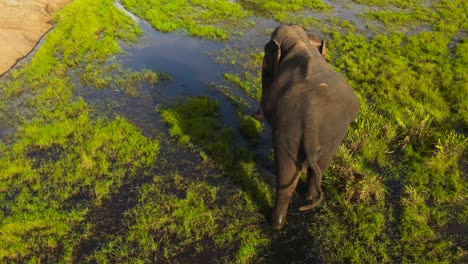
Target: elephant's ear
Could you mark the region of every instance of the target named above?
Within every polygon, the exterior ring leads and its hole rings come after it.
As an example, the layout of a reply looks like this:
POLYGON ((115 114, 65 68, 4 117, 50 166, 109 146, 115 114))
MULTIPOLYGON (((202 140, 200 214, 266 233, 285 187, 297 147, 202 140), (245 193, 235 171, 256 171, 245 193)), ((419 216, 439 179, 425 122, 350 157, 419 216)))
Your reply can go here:
POLYGON ((324 39, 323 41, 322 39, 321 44, 319 48, 319 50, 323 58, 326 60, 326 45, 324 39))
POLYGON ((326 58, 326 45, 324 40, 320 39, 320 38, 313 35, 309 35, 308 34, 310 43, 318 49, 321 55, 325 60, 326 58))
POLYGON ((281 55, 281 50, 280 46, 276 40, 275 39, 271 39, 265 46, 265 50, 264 63, 263 68, 264 66, 264 70, 271 70, 275 69, 279 62, 281 55))

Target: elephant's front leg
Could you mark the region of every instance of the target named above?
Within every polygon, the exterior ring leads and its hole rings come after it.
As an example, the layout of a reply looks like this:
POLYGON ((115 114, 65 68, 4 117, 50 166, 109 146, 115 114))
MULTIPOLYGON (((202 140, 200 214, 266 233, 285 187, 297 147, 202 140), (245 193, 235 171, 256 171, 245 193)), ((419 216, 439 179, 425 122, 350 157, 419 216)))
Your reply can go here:
POLYGON ((273 209, 272 216, 272 226, 274 230, 279 230, 283 228, 286 220, 286 216, 289 204, 299 179, 300 174, 300 170, 297 168, 295 160, 292 159, 290 154, 286 150, 275 147, 275 156, 278 173, 276 181, 276 200, 275 205, 273 209))

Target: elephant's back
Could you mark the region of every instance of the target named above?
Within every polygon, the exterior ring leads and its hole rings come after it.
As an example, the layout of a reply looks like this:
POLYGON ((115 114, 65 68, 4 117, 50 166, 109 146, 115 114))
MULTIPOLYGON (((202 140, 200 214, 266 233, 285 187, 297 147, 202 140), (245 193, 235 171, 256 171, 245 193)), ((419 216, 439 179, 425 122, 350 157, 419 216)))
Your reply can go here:
POLYGON ((330 69, 314 76, 314 77, 304 81, 303 84, 304 95, 303 96, 305 100, 309 101, 309 107, 323 109, 319 111, 329 112, 329 114, 336 113, 337 118, 345 118, 347 123, 351 122, 356 118, 359 111, 359 102, 352 88, 344 77, 329 67, 330 69))
POLYGON ((277 118, 284 115, 288 118, 292 117, 290 122, 294 122, 295 119, 303 120, 311 117, 310 112, 320 113, 328 117, 335 122, 344 123, 348 124, 356 118, 359 110, 359 102, 351 87, 343 76, 337 72, 324 60, 321 57, 320 60, 306 60, 302 63, 290 64, 285 63, 282 65, 282 71, 278 74, 269 90, 271 98, 270 106, 274 113, 273 115, 277 118))

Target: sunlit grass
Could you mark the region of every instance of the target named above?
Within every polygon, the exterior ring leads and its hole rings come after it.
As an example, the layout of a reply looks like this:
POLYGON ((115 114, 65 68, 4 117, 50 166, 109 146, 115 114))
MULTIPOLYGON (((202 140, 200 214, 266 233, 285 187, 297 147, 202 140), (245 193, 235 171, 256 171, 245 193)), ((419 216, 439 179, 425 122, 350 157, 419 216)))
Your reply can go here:
MULTIPOLYGON (((391 262, 397 258, 407 262, 423 262, 427 261, 450 262, 457 258, 458 253, 453 247, 453 242, 449 236, 443 236, 440 230, 451 219, 456 219, 451 209, 466 200, 464 180, 458 176, 463 172, 459 164, 463 152, 453 151, 445 152, 444 142, 450 142, 450 149, 467 150, 467 136, 458 132, 458 122, 466 123, 465 110, 467 88, 458 77, 460 73, 458 57, 454 60, 448 47, 451 39, 455 37, 451 29, 442 29, 407 36, 400 34, 377 35, 369 40, 362 36, 350 34, 346 35, 335 34, 329 44, 333 64, 347 76, 355 90, 360 94, 364 106, 356 123, 350 130, 345 146, 351 149, 355 158, 347 160, 353 171, 363 174, 369 180, 376 174, 389 180, 354 186, 362 192, 385 188, 385 183, 402 186, 391 190, 392 198, 385 202, 376 198, 378 202, 365 208, 373 212, 360 212, 362 202, 341 205, 332 210, 355 214, 360 225, 370 225, 365 230, 361 230, 361 235, 371 234, 379 229, 371 251, 364 251, 357 242, 362 239, 353 239, 351 243, 339 248, 338 253, 349 246, 350 251, 343 251, 340 258, 355 262, 371 257, 370 262, 391 262), (388 223, 387 227, 370 227, 374 219, 388 223), (395 241, 394 246, 385 246, 391 240, 395 241), (367 104, 375 110, 369 111, 367 104), (391 200, 398 196, 397 202, 391 200)), ((333 245, 341 233, 346 236, 356 228, 352 221, 348 220, 339 225, 340 232, 331 234, 329 255, 333 258, 338 257, 333 245)), ((323 210, 328 214, 324 217, 326 226, 337 227, 337 220, 328 221, 330 214, 328 203, 323 210)), ((464 40, 455 45, 455 51, 463 47, 464 40)), ((401 24, 414 21, 408 17, 408 21, 401 20, 401 24)), ((312 234, 319 234, 315 229, 311 229, 312 234)), ((341 167, 339 158, 335 166, 341 167)), ((340 176, 327 174, 332 178, 340 176)), ((350 181, 351 186, 358 183, 350 181)), ((335 199, 342 199, 340 194, 335 199)))
POLYGON ((407 8, 416 7, 420 5, 423 1, 417 0, 402 1, 400 0, 392 0, 388 1, 382 0, 353 0, 353 2, 364 4, 371 6, 393 7, 403 8, 403 9, 407 8))
MULTIPOLYGON (((188 177, 182 174, 154 175, 153 170, 158 164, 159 142, 141 135, 140 130, 120 116, 113 120, 93 119, 93 109, 81 99, 73 97, 73 83, 68 75, 72 69, 87 86, 99 88, 111 87, 132 96, 138 95, 142 82, 153 84, 165 76, 150 71, 132 72, 113 64, 107 64, 107 58, 121 51, 117 40, 134 41, 141 32, 135 24, 107 0, 92 1, 83 0, 71 2, 54 20, 56 27, 29 63, 9 75, 0 85, 0 122, 11 122, 11 115, 18 130, 15 141, 8 145, 0 141, 0 262, 146 262, 197 259, 211 253, 226 262, 255 263, 267 254, 273 235, 264 230, 268 225, 265 220, 271 207, 273 187, 264 182, 247 148, 236 146, 235 132, 238 128, 254 143, 261 132, 262 124, 248 116, 247 104, 238 97, 230 96, 239 117, 239 127, 229 128, 220 121, 221 111, 216 101, 203 97, 158 109, 169 126, 170 133, 182 146, 197 151, 205 163, 198 165, 219 168, 219 175, 188 177), (98 215, 108 211, 111 217, 98 215)), ((306 230, 320 247, 320 258, 327 262, 360 263, 457 263, 467 250, 445 230, 449 223, 468 225, 466 165, 468 110, 467 87, 468 42, 462 37, 467 26, 465 1, 436 1, 423 6, 428 1, 354 1, 376 7, 376 11, 364 15, 365 19, 382 22, 383 28, 370 38, 357 34, 350 22, 336 19, 321 27, 313 17, 303 17, 304 11, 329 12, 331 8, 319 1, 287 1, 281 5, 271 1, 185 1, 123 1, 126 6, 161 31, 184 30, 190 35, 225 40, 232 32, 232 26, 254 13, 271 16, 282 22, 296 22, 328 33, 329 62, 348 79, 361 100, 361 111, 324 178, 325 202, 317 209, 306 230), (416 30, 406 35, 408 27, 416 30), (338 32, 347 27, 346 35, 338 32)), ((225 60, 230 64, 239 64, 243 71, 224 74, 226 81, 258 101, 261 93, 260 74, 262 52, 256 50, 236 54, 225 60)))
POLYGON ((148 21, 156 29, 163 32, 172 32, 179 29, 186 31, 190 36, 201 37, 218 40, 226 40, 228 37, 228 29, 245 26, 245 21, 241 20, 251 14, 251 13, 241 8, 239 4, 231 1, 215 0, 206 1, 192 0, 163 1, 157 0, 123 0, 122 4, 132 12, 148 21))
POLYGON ((280 22, 285 23, 291 22, 301 11, 309 10, 320 11, 324 11, 330 8, 329 6, 324 3, 320 0, 300 1, 302 0, 288 0, 284 1, 260 0, 256 1, 252 0, 243 0, 239 1, 245 8, 253 10, 255 13, 260 14, 265 16, 269 16, 280 22))
POLYGON ((156 29, 163 32, 172 32, 177 30, 181 30, 192 36, 212 39, 217 40, 225 40, 234 35, 245 32, 248 26, 255 23, 250 17, 255 14, 261 14, 264 16, 271 17, 283 23, 292 23, 302 19, 312 23, 317 22, 317 20, 307 18, 301 15, 299 19, 296 15, 307 10, 322 11, 329 10, 330 7, 319 0, 311 0, 307 1, 297 0, 290 0, 281 2, 268 0, 256 1, 248 0, 238 1, 216 0, 205 1, 193 0, 164 1, 156 0, 123 0, 122 4, 132 12, 148 21, 156 29))
POLYGON ((229 176, 243 188, 249 195, 255 199, 260 210, 265 211, 271 206, 272 202, 269 187, 258 178, 253 162, 246 149, 240 148, 234 146, 234 131, 224 126, 219 119, 219 106, 217 102, 205 97, 190 98, 187 102, 178 104, 176 106, 163 109, 160 110, 163 120, 169 124, 170 128, 170 134, 178 139, 181 144, 194 147, 195 145, 201 148, 202 152, 208 154, 215 164, 222 167, 228 176, 229 176))
POLYGON ((1 172, 1 196, 3 211, 7 213, 2 216, 0 228, 0 235, 3 242, 0 258, 5 261, 21 262, 36 259, 63 260, 63 253, 73 253, 76 243, 70 243, 82 235, 78 230, 89 221, 88 215, 90 208, 100 206, 118 192, 127 180, 134 181, 148 176, 149 169, 154 165, 159 147, 158 142, 144 138, 136 128, 120 118, 107 122, 100 120, 94 122, 90 120, 88 107, 82 102, 78 102, 72 106, 76 117, 49 123, 45 125, 40 121, 34 122, 21 128, 18 141, 4 150, 0 164, 1 172))
POLYGON ((155 176, 152 183, 139 188, 139 200, 136 206, 125 214, 124 222, 128 231, 116 236, 96 253, 92 259, 102 262, 114 261, 121 262, 131 262, 174 261, 187 259, 189 254, 195 254, 192 260, 197 260, 196 254, 205 251, 215 254, 221 254, 226 261, 239 263, 243 263, 255 257, 268 243, 258 224, 259 219, 254 209, 247 207, 248 200, 244 200, 243 194, 233 189, 225 190, 226 186, 212 187, 207 182, 207 178, 195 181, 181 175, 169 175, 165 176, 155 176), (239 230, 249 230, 247 235, 239 234, 239 230), (228 201, 222 201, 227 197, 228 201))
MULTIPOLYGON (((326 260, 356 263, 363 262, 454 262, 465 253, 455 245, 455 239, 443 232, 449 222, 456 222, 463 218, 463 213, 466 209, 466 180, 463 176, 464 153, 468 147, 466 132, 462 127, 467 125, 466 105, 467 101, 466 71, 461 70, 468 65, 463 52, 466 48, 466 39, 459 39, 460 30, 466 26, 466 17, 461 14, 465 4, 458 1, 450 2, 444 1, 431 3, 431 8, 424 7, 417 1, 408 2, 394 1, 355 1, 375 6, 395 6, 406 10, 380 10, 368 14, 369 18, 374 18, 384 23, 385 29, 371 38, 358 34, 354 31, 339 34, 333 25, 322 29, 331 34, 328 42, 330 63, 347 78, 361 100, 361 110, 358 118, 352 125, 344 142, 324 178, 326 203, 317 209, 317 220, 308 230, 322 247, 322 257, 326 260), (407 32, 399 29, 411 27, 415 29, 429 25, 430 32, 407 32)), ((251 90, 260 86, 259 69, 243 68, 243 72, 225 74, 225 80, 254 99, 260 100, 251 90)), ((255 57, 245 59, 235 62, 242 65, 261 65, 255 57)), ((305 26, 309 25, 307 21, 298 19, 305 26)), ((229 59, 217 61, 229 63, 229 59)))
MULTIPOLYGON (((72 84, 67 74, 71 67, 85 63, 104 63, 109 56, 120 51, 117 40, 133 41, 140 32, 135 24, 115 7, 112 1, 73 1, 54 18, 55 28, 28 64, 10 74, 1 84, 2 100, 9 100, 11 104, 2 112, 2 116, 12 110, 16 119, 13 123, 18 129, 15 141, 9 145, 1 144, 0 167, 0 199, 2 206, 0 221, 0 233, 1 239, 0 258, 2 262, 75 262, 79 257, 80 237, 92 236, 89 230, 96 225, 90 212, 108 206, 108 202, 120 194, 121 188, 131 182, 148 177, 159 149, 158 142, 142 136, 139 130, 122 118, 112 120, 90 119, 91 108, 81 99, 73 98, 72 84)), ((87 73, 95 76, 100 67, 95 67, 87 73)))
POLYGON ((250 116, 244 116, 240 118, 239 126, 241 131, 244 135, 246 135, 250 142, 255 144, 259 137, 260 137, 263 130, 263 125, 261 122, 250 116))

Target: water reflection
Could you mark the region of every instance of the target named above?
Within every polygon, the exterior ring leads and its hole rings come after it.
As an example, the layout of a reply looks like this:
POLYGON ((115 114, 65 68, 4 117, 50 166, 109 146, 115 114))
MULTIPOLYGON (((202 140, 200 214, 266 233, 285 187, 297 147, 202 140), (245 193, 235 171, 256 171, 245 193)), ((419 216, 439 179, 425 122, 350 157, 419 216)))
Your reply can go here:
POLYGON ((125 46, 124 49, 127 55, 121 58, 122 64, 135 70, 150 69, 160 72, 169 72, 174 78, 172 83, 168 88, 165 94, 169 96, 184 95, 205 95, 207 86, 212 82, 218 82, 222 81, 222 73, 229 70, 228 66, 224 65, 216 64, 210 56, 205 53, 218 50, 225 48, 223 44, 218 42, 186 37, 176 33, 162 33, 155 30, 144 22, 139 23, 143 23, 142 28, 144 32, 144 36, 137 45, 125 46))
POLYGON ((119 101, 113 111, 125 116, 144 129, 151 128, 160 128, 161 124, 154 110, 157 105, 167 105, 183 99, 189 96, 209 96, 218 100, 222 113, 221 117, 225 124, 232 127, 236 126, 236 116, 229 102, 221 94, 212 92, 209 87, 211 83, 223 83, 222 73, 233 71, 233 66, 215 63, 214 58, 206 53, 219 51, 225 48, 225 43, 184 36, 184 32, 166 33, 158 32, 147 22, 127 11, 119 2, 115 2, 116 6, 134 20, 143 32, 143 36, 139 38, 137 43, 121 43, 124 53, 116 57, 117 61, 126 68, 136 71, 147 69, 170 74, 173 78, 168 82, 159 82, 156 87, 146 87, 135 99, 112 91, 101 91, 94 89, 85 89, 80 95, 90 102, 100 104, 104 98, 108 100, 119 101))

